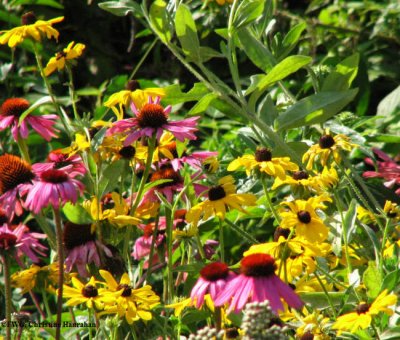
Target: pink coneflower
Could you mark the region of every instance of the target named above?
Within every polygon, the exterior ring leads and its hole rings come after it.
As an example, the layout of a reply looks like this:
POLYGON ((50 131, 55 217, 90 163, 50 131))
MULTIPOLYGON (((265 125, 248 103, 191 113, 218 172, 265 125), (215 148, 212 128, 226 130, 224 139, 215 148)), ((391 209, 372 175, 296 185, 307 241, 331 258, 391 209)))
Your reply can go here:
POLYGON ((74 174, 70 174, 62 170, 52 169, 50 170, 46 170, 38 174, 38 178, 33 180, 33 183, 28 192, 25 203, 25 207, 37 214, 43 208, 48 206, 49 204, 58 209, 60 205, 69 201, 73 203, 77 201, 78 196, 77 192, 82 193, 84 187, 81 182, 73 178, 74 174))
POLYGON ((66 272, 71 272, 71 271, 75 265, 78 272, 81 277, 89 277, 90 275, 87 270, 87 266, 92 263, 98 268, 101 268, 100 252, 110 258, 113 256, 112 251, 109 249, 97 239, 95 233, 91 229, 91 225, 78 225, 71 222, 66 222, 64 226, 63 236, 63 240, 67 255, 65 260, 66 272))
POLYGON ((241 262, 241 274, 228 283, 214 301, 216 306, 221 306, 226 302, 230 301, 229 311, 239 312, 245 306, 247 302, 262 302, 269 299, 271 307, 275 313, 284 309, 281 299, 282 298, 292 307, 297 309, 302 307, 303 303, 297 294, 275 274, 276 267, 274 258, 268 254, 259 253, 249 255, 243 258, 241 262))
POLYGON ((30 232, 28 227, 22 224, 11 228, 5 224, 0 228, 0 251, 7 251, 12 249, 16 250, 15 256, 17 260, 24 255, 28 256, 33 262, 39 262, 39 259, 36 254, 46 256, 46 254, 42 252, 47 249, 47 248, 39 243, 38 239, 44 239, 48 237, 44 234, 32 232, 30 232))
POLYGON ((178 140, 182 141, 186 138, 192 140, 196 139, 194 132, 198 131, 196 127, 199 116, 189 118, 179 121, 169 121, 168 117, 171 110, 171 105, 164 108, 159 104, 160 100, 160 97, 156 97, 154 101, 150 95, 147 103, 139 111, 132 102, 131 108, 136 117, 121 120, 114 123, 112 127, 108 131, 108 135, 119 133, 123 133, 127 135, 127 137, 124 142, 124 146, 128 146, 134 141, 146 136, 150 138, 155 134, 158 141, 159 140, 164 130, 170 131, 178 140))
POLYGON ((7 216, 11 219, 13 218, 14 214, 21 215, 23 211, 21 198, 25 193, 28 188, 32 185, 31 182, 34 177, 34 175, 29 164, 17 156, 6 154, 1 156, 0 157, 0 206, 5 212, 7 216))
MULTIPOLYGON (((144 234, 136 240, 133 249, 132 256, 135 260, 139 260, 150 254, 151 248, 153 241, 153 235, 155 226, 154 222, 144 225, 139 225, 138 227, 143 230, 144 234)), ((156 238, 154 242, 155 248, 159 247, 165 239, 165 223, 163 227, 159 224, 157 229, 156 238)))
POLYGON ((59 132, 53 126, 58 117, 52 114, 46 115, 36 116, 28 114, 19 125, 19 119, 23 112, 29 108, 30 104, 26 99, 20 98, 9 98, 3 102, 0 108, 0 131, 10 127, 11 125, 11 131, 14 139, 17 141, 19 136, 25 139, 27 138, 29 133, 28 128, 28 124, 39 134, 46 140, 50 141, 52 137, 58 137, 54 132, 59 132))
MULTIPOLYGON (((384 185, 389 188, 392 188, 395 184, 400 186, 400 165, 398 164, 391 158, 385 153, 379 149, 373 148, 373 152, 377 155, 377 171, 367 171, 363 173, 363 177, 370 178, 379 177, 385 179, 384 185)), ((366 158, 365 161, 368 165, 375 167, 375 162, 370 158, 366 158)), ((400 194, 400 187, 395 192, 396 194, 400 194)))
POLYGON ((197 281, 192 289, 190 297, 194 301, 196 301, 195 308, 200 308, 204 301, 204 296, 209 293, 214 302, 218 295, 222 291, 226 284, 236 277, 236 274, 230 271, 228 267, 225 263, 219 262, 215 262, 207 265, 200 271, 200 277, 197 281))
POLYGON ((47 158, 47 162, 43 163, 37 163, 32 165, 32 168, 36 174, 47 170, 54 169, 63 170, 69 172, 74 172, 83 175, 86 173, 86 168, 82 160, 81 156, 77 154, 70 156, 67 154, 63 153, 61 149, 55 149, 57 150, 52 150, 49 154, 47 158))

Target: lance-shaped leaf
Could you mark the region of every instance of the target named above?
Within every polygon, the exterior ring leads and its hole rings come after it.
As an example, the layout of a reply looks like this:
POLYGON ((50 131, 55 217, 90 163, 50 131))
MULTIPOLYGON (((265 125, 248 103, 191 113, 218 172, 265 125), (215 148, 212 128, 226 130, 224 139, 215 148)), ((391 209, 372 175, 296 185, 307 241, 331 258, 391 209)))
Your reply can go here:
POLYGON ((200 47, 196 26, 191 13, 187 6, 183 4, 180 4, 176 12, 175 21, 175 30, 183 50, 185 54, 192 58, 195 62, 200 60, 200 47))
POLYGON ((157 0, 150 6, 150 19, 152 26, 153 30, 157 33, 160 39, 165 43, 170 41, 172 36, 171 34, 168 14, 166 8, 166 2, 162 0, 157 0))

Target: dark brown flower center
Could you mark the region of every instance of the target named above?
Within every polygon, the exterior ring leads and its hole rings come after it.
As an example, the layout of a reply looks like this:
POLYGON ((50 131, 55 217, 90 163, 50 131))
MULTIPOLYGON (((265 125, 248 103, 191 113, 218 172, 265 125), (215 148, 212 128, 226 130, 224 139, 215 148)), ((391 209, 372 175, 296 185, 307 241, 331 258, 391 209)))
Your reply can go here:
POLYGON ((125 88, 130 91, 134 91, 138 89, 140 89, 140 85, 138 81, 136 80, 129 80, 126 85, 125 88))
POLYGON ((115 204, 114 199, 113 201, 112 195, 113 194, 109 193, 103 196, 101 200, 101 205, 103 209, 110 209, 114 208, 115 204))
POLYGON ((209 189, 208 193, 208 197, 210 201, 215 201, 223 198, 226 197, 226 193, 224 189, 221 185, 217 185, 219 186, 214 186, 209 189))
POLYGON ((101 127, 91 127, 89 130, 89 135, 92 140, 96 134, 101 130, 101 127))
POLYGON ((298 171, 294 172, 292 176, 293 178, 293 179, 297 180, 308 179, 309 177, 308 173, 305 171, 298 171))
POLYGON ((135 147, 131 146, 125 146, 120 149, 119 152, 118 152, 121 157, 128 160, 132 159, 135 155, 136 151, 135 147))
POLYGON ((159 128, 168 123, 167 116, 164 112, 164 108, 158 104, 145 104, 142 108, 137 114, 137 121, 140 128, 159 128))
POLYGON ((302 211, 304 210, 297 212, 297 216, 300 222, 307 224, 311 222, 311 216, 309 212, 307 211, 302 211))
POLYGON ((366 303, 363 303, 359 304, 356 308, 356 312, 359 314, 364 314, 369 311, 370 305, 366 303))
POLYGON ((95 286, 91 285, 86 285, 82 290, 82 295, 87 298, 92 298, 98 296, 98 290, 95 286))
POLYGON ((34 12, 30 11, 22 15, 21 20, 22 25, 29 25, 34 24, 37 20, 36 16, 35 16, 34 12))
POLYGON ((327 149, 332 147, 335 143, 335 142, 334 138, 330 135, 323 135, 319 140, 319 146, 323 149, 327 149))
POLYGON ((233 327, 231 328, 227 328, 225 331, 225 338, 228 339, 234 339, 238 338, 240 334, 239 333, 237 328, 233 327))
POLYGON ((171 165, 167 164, 168 165, 164 165, 159 169, 161 170, 156 171, 152 174, 150 178, 150 182, 155 182, 155 181, 164 179, 165 180, 171 180, 168 182, 162 183, 156 186, 159 189, 179 184, 183 182, 183 179, 180 174, 173 169, 171 165))
POLYGON ((9 98, 4 101, 0 108, 0 114, 4 116, 11 116, 20 117, 22 113, 28 109, 30 105, 28 101, 26 99, 22 98, 9 98))
POLYGON ((200 274, 203 279, 213 282, 221 279, 225 279, 228 275, 229 274, 229 270, 228 266, 224 263, 220 262, 216 262, 207 265, 201 269, 200 274))
POLYGON ((66 52, 62 51, 58 52, 56 54, 56 60, 59 60, 66 57, 67 56, 66 52))
POLYGON ((8 191, 13 189, 20 184, 30 182, 34 177, 34 175, 29 164, 18 157, 13 155, 6 154, 1 156, 0 157, 0 195, 1 195, 8 191))
POLYGON ((126 284, 120 284, 119 286, 118 284, 117 290, 119 290, 123 289, 123 291, 121 295, 121 296, 126 297, 128 297, 132 295, 132 287, 126 284))
POLYGON ((55 169, 51 169, 43 172, 40 175, 41 180, 45 182, 50 183, 56 184, 63 183, 68 181, 68 175, 64 171, 55 169))
POLYGON ((78 246, 83 245, 91 241, 95 240, 95 233, 91 233, 91 224, 76 224, 68 221, 64 224, 63 239, 64 244, 66 249, 70 250, 78 246))
POLYGON ((255 160, 258 162, 271 161, 272 157, 272 154, 270 150, 266 148, 258 148, 255 153, 255 160))
POLYGON ((176 142, 171 142, 164 146, 167 150, 168 149, 173 156, 175 158, 179 158, 179 157, 176 146, 176 142))
POLYGON ((300 340, 312 340, 314 339, 314 335, 310 332, 312 331, 308 331, 306 332, 301 336, 300 340))
POLYGON ((288 238, 290 233, 290 229, 285 228, 277 227, 274 233, 274 240, 276 243, 279 239, 281 235, 282 236, 286 239, 288 238))
POLYGON ((6 232, 0 232, 0 251, 3 250, 8 250, 14 247, 17 241, 17 237, 14 234, 6 232))
POLYGON ((267 277, 273 275, 275 271, 276 267, 275 261, 273 257, 267 254, 257 253, 249 255, 242 259, 240 265, 241 273, 246 276, 257 277, 267 277))

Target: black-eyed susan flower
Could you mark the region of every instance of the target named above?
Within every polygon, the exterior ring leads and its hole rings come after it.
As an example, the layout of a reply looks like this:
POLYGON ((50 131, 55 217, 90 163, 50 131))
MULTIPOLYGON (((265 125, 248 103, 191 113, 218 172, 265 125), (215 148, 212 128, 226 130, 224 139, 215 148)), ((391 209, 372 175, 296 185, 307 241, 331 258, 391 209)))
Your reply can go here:
POLYGON ((288 207, 289 211, 281 211, 280 215, 282 218, 281 227, 286 228, 295 228, 297 236, 305 239, 311 242, 322 242, 327 239, 329 230, 328 228, 317 214, 315 209, 323 209, 327 207, 321 202, 326 201, 333 201, 327 196, 318 196, 316 197, 312 197, 307 200, 299 200, 283 202, 280 204, 288 207))
POLYGON ((136 289, 134 289, 127 273, 123 274, 119 283, 118 283, 108 271, 100 270, 100 274, 104 279, 110 292, 119 294, 112 305, 105 306, 104 312, 100 314, 118 314, 119 317, 125 317, 126 321, 130 324, 140 319, 148 321, 152 319, 151 309, 159 304, 160 298, 157 296, 149 285, 136 289))
POLYGON ((309 313, 305 307, 303 310, 305 317, 296 316, 301 324, 296 331, 296 339, 304 339, 325 340, 329 340, 332 338, 328 335, 329 323, 330 323, 329 318, 323 316, 323 314, 316 310, 312 313, 309 313))
POLYGON ((385 202, 384 209, 383 209, 386 214, 388 218, 392 219, 394 221, 399 221, 400 219, 400 207, 395 203, 389 200, 386 200, 385 202))
POLYGON ((257 198, 254 194, 239 193, 241 194, 236 193, 236 187, 234 184, 234 180, 232 176, 225 176, 219 180, 217 185, 210 188, 207 193, 208 199, 192 207, 186 215, 186 220, 196 226, 200 219, 206 220, 212 216, 216 216, 223 220, 228 209, 233 208, 245 213, 248 213, 242 206, 252 206, 256 205, 257 198))
POLYGON ((71 282, 73 287, 66 285, 63 286, 63 297, 69 299, 66 303, 67 306, 74 306, 82 304, 85 304, 87 308, 94 308, 94 307, 98 310, 103 310, 106 305, 111 305, 115 303, 116 298, 121 295, 120 291, 116 292, 112 292, 104 288, 98 288, 99 282, 92 276, 90 280, 85 284, 80 281, 74 277, 71 278, 71 282))
POLYGON ((63 70, 68 63, 72 64, 72 60, 76 59, 81 56, 85 48, 85 45, 80 43, 75 44, 75 42, 71 42, 69 45, 60 52, 56 53, 56 55, 50 59, 45 68, 44 69, 44 73, 46 77, 56 70, 63 70))
POLYGON ((388 307, 396 304, 397 300, 397 296, 393 294, 388 294, 388 291, 386 289, 379 294, 379 295, 371 304, 364 302, 362 302, 357 306, 355 311, 338 317, 332 328, 339 331, 339 333, 343 331, 349 331, 353 333, 360 329, 364 329, 368 328, 371 324, 373 318, 381 312, 382 312, 388 315, 393 315, 394 311, 388 307))
POLYGON ((0 44, 4 44, 8 43, 9 48, 13 48, 24 41, 27 38, 31 38, 36 41, 41 41, 42 37, 46 36, 49 39, 53 38, 58 39, 59 33, 57 30, 52 27, 52 25, 61 22, 65 17, 58 17, 47 21, 41 20, 37 20, 33 12, 28 12, 22 16, 21 20, 22 22, 22 26, 16 27, 10 30, 5 31, 1 31, 0 44))
POLYGON ((355 144, 350 142, 350 138, 342 134, 332 136, 328 130, 324 135, 320 137, 318 144, 312 145, 304 154, 302 158, 302 162, 307 162, 306 169, 311 170, 313 166, 315 159, 318 158, 322 166, 326 166, 331 156, 336 163, 340 163, 341 159, 340 150, 349 151, 358 146, 355 144))
POLYGON ((274 177, 278 177, 283 180, 285 179, 286 175, 286 171, 296 171, 299 169, 298 165, 290 161, 290 157, 272 157, 272 153, 269 149, 262 147, 264 148, 257 148, 257 149, 254 155, 246 154, 243 156, 236 159, 229 164, 227 170, 230 171, 234 171, 241 167, 245 168, 247 175, 251 175, 250 174, 252 170, 258 170, 269 175, 274 177))
POLYGON ((136 80, 131 80, 126 84, 126 89, 112 94, 104 104, 104 106, 111 108, 116 115, 118 120, 122 120, 124 112, 132 102, 139 111, 148 101, 149 96, 154 99, 158 97, 162 99, 165 95, 165 90, 161 88, 149 88, 142 90, 139 88, 139 84, 136 80))

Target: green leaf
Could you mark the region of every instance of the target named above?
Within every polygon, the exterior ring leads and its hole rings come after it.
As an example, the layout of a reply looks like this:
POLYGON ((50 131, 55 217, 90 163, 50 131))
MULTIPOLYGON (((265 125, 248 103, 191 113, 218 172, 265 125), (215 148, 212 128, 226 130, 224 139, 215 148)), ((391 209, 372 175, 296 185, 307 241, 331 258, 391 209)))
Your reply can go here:
POLYGON ((147 183, 146 184, 144 187, 144 192, 145 192, 152 188, 165 183, 172 182, 172 180, 170 179, 162 179, 158 180, 147 183))
POLYGON ((77 204, 73 205, 72 203, 68 202, 63 206, 62 210, 68 220, 73 223, 78 224, 91 224, 93 221, 89 214, 88 213, 81 205, 77 204))
POLYGON ((31 5, 35 5, 46 6, 55 8, 59 9, 63 9, 64 7, 58 1, 52 0, 15 0, 13 1, 12 2, 12 6, 16 6, 20 5, 24 6, 31 5))
POLYGON ((395 135, 383 134, 378 134, 380 135, 372 136, 368 136, 368 141, 371 142, 376 142, 393 143, 400 143, 400 136, 395 135))
POLYGON ((382 283, 382 277, 381 273, 379 269, 374 261, 369 261, 368 263, 368 267, 365 271, 363 275, 363 282, 367 289, 367 296, 373 299, 377 297, 380 292, 380 290, 382 283))
POLYGON ((183 50, 185 54, 189 56, 192 60, 196 61, 200 61, 200 46, 195 23, 192 17, 191 12, 187 6, 183 4, 180 4, 176 12, 175 21, 175 30, 183 50))
POLYGON ((218 97, 218 95, 214 93, 208 93, 208 94, 202 97, 192 108, 188 113, 188 115, 194 115, 206 111, 212 101, 218 97))
POLYGON ((103 127, 96 133, 91 141, 92 152, 93 152, 97 151, 99 147, 102 143, 106 133, 108 129, 107 127, 103 127))
POLYGON ((192 89, 186 93, 181 91, 181 85, 176 84, 165 87, 166 95, 162 102, 166 104, 174 105, 191 101, 196 101, 202 98, 210 92, 207 88, 203 83, 195 83, 192 89))
POLYGON ((349 103, 353 100, 357 93, 358 89, 351 89, 351 90, 336 92, 322 92, 312 95, 301 100, 296 103, 278 117, 275 122, 277 130, 280 130, 310 125, 324 122, 339 112, 349 103))
POLYGON ((157 0, 153 2, 150 8, 149 17, 150 15, 150 21, 154 30, 158 35, 161 40, 165 43, 169 42, 172 36, 170 28, 170 23, 168 15, 166 8, 167 5, 165 1, 161 0, 157 0))
POLYGON ((101 197, 107 192, 114 188, 114 187, 118 182, 121 175, 126 164, 125 165, 125 160, 119 160, 117 161, 112 163, 106 167, 106 168, 103 172, 100 178, 99 185, 99 196, 101 197))
POLYGON ((259 106, 259 108, 257 112, 261 120, 268 124, 268 125, 272 126, 274 121, 278 116, 278 112, 275 106, 270 94, 268 94, 261 102, 259 106))
POLYGON ((275 58, 272 54, 267 47, 262 44, 259 39, 255 38, 254 36, 248 28, 244 28, 237 31, 237 35, 242 46, 244 51, 251 61, 264 72, 271 70, 276 63, 277 62, 275 58))
POLYGON ((394 290, 397 286, 400 278, 400 269, 396 269, 396 270, 392 272, 385 276, 384 281, 383 279, 382 285, 380 291, 387 289, 389 292, 394 290))
POLYGON ((377 109, 377 115, 382 116, 388 116, 398 111, 400 107, 400 86, 399 86, 389 94, 383 99, 380 102, 377 109))
POLYGON ((262 15, 264 10, 265 0, 247 0, 245 1, 241 1, 238 7, 233 20, 233 27, 238 29, 249 24, 257 19, 262 15))
POLYGON ((353 235, 356 230, 356 227, 355 222, 357 214, 357 210, 356 208, 357 204, 355 199, 352 199, 352 200, 348 209, 345 215, 343 222, 345 229, 347 232, 347 240, 349 244, 353 235))
POLYGON ((331 72, 325 80, 322 87, 322 92, 327 91, 341 91, 346 90, 350 88, 351 84, 356 76, 358 71, 359 59, 359 55, 360 54, 356 53, 345 59, 340 63, 336 65, 335 71, 331 72))
POLYGON ((200 53, 200 58, 202 62, 205 62, 213 58, 221 58, 225 57, 219 52, 209 47, 201 46, 199 51, 200 53))
POLYGON ((34 103, 25 111, 23 112, 19 118, 19 126, 23 120, 38 107, 44 104, 51 103, 52 101, 50 96, 44 96, 39 99, 34 103))
POLYGON ((299 55, 290 56, 281 61, 279 64, 275 65, 269 73, 258 79, 258 81, 253 84, 247 89, 246 94, 247 95, 254 91, 256 89, 262 91, 276 82, 281 80, 308 64, 312 61, 311 57, 299 55))
POLYGON ((283 47, 279 54, 280 59, 281 59, 287 56, 295 47, 301 35, 306 28, 307 26, 305 22, 303 22, 296 25, 289 31, 285 37, 282 42, 283 47))
POLYGON ((97 4, 100 8, 117 16, 125 16, 129 14, 130 13, 136 13, 134 14, 140 13, 142 17, 142 10, 139 4, 132 0, 120 0, 118 1, 108 1, 97 4))
MULTIPOLYGON (((330 304, 327 295, 323 292, 309 292, 305 293, 300 293, 300 297, 305 303, 309 304, 314 308, 320 309, 325 308, 329 308, 330 304)), ((334 306, 338 306, 342 304, 343 300, 348 299, 347 301, 351 303, 356 303, 357 301, 356 297, 345 292, 329 292, 329 298, 334 306)))

